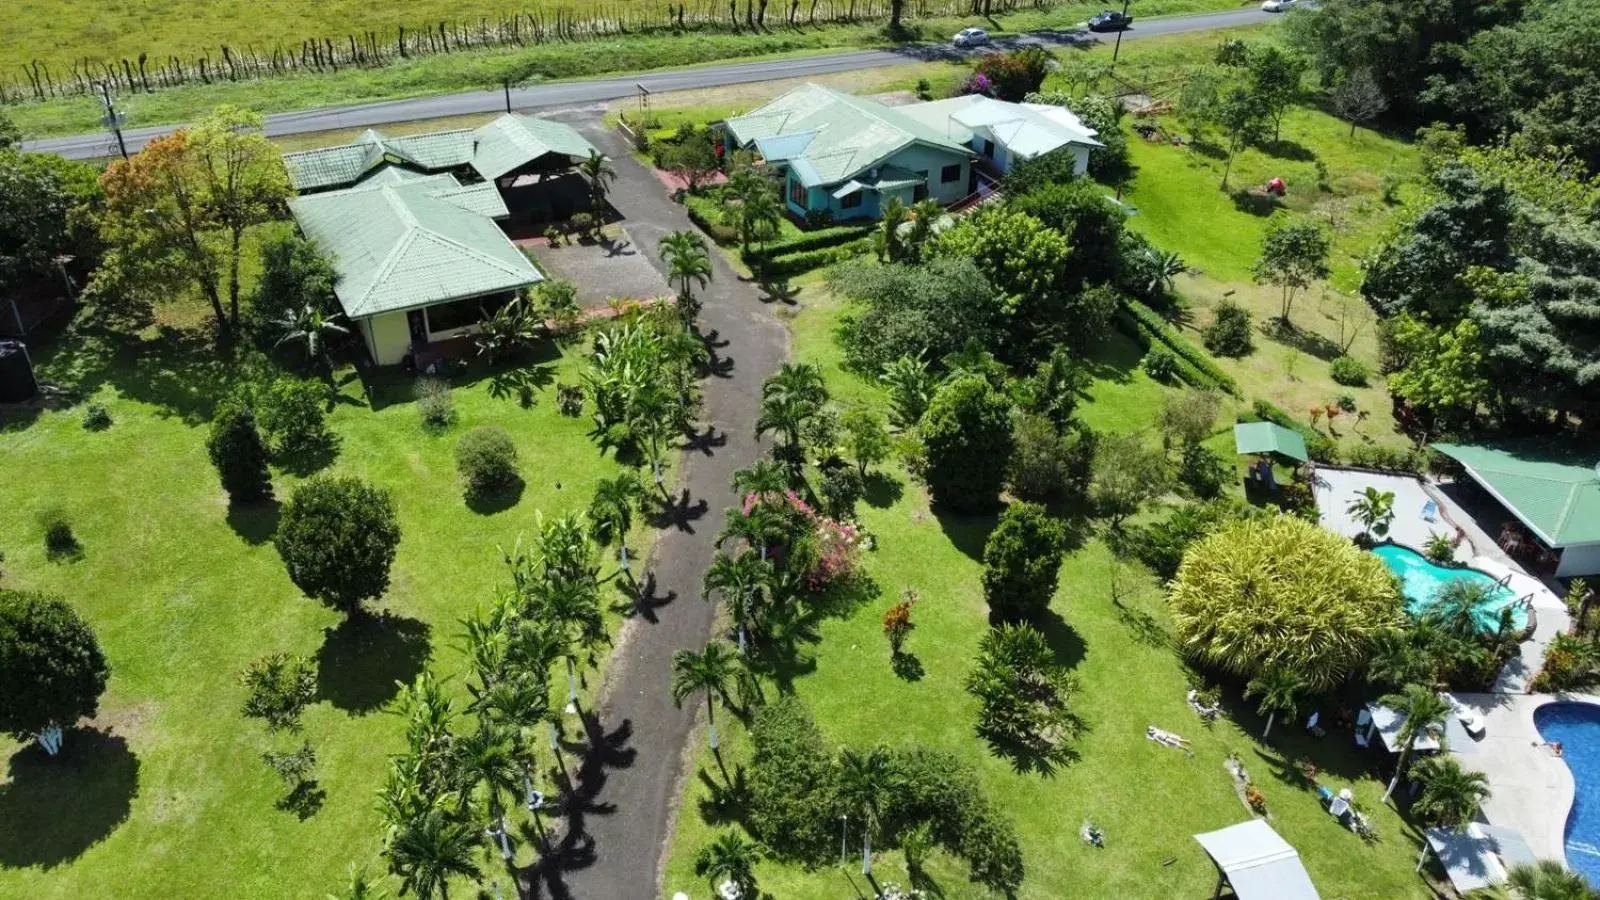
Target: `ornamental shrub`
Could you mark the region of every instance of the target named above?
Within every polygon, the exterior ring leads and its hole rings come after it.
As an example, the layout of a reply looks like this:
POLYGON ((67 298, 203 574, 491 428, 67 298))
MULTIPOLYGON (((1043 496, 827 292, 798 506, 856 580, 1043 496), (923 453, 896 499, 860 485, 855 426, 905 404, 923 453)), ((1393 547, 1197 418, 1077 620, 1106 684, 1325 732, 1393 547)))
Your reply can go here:
POLYGON ((92 630, 63 599, 43 594, 0 589, 0 730, 20 741, 28 740, 53 727, 70 728, 81 718, 94 716, 109 675, 108 665, 92 630))
POLYGON ((1365 386, 1368 382, 1370 375, 1368 367, 1358 359, 1346 355, 1335 358, 1330 364, 1330 376, 1336 383, 1347 386, 1358 387, 1365 386))
POLYGON ((484 426, 470 430, 458 441, 455 452, 458 471, 465 480, 467 498, 481 499, 512 490, 520 483, 517 452, 510 435, 500 427, 484 426))
POLYGON ((417 407, 424 429, 433 432, 443 431, 453 425, 457 417, 449 384, 442 379, 431 377, 418 378, 415 388, 417 407))
POLYGON ((82 422, 83 428, 93 431, 100 431, 109 428, 113 422, 111 415, 103 404, 96 402, 87 405, 84 411, 82 422))
POLYGON ((217 470, 223 487, 234 504, 270 499, 272 495, 267 447, 258 429, 254 412, 248 406, 235 402, 224 402, 217 410, 213 418, 207 444, 210 460, 217 470))
POLYGON ((279 378, 257 392, 255 406, 260 427, 273 454, 293 456, 318 452, 331 446, 333 437, 326 424, 325 410, 326 388, 315 382, 301 379, 279 378))
POLYGON ((956 511, 975 511, 991 508, 997 503, 1013 447, 1010 402, 980 374, 962 374, 946 382, 935 393, 919 426, 927 460, 926 480, 935 501, 956 511))
POLYGON ((996 528, 990 534, 984 546, 983 590, 992 614, 1002 619, 1020 619, 1036 617, 1046 611, 1054 594, 1064 553, 1065 535, 1063 527, 1038 504, 1020 501, 1011 504, 1002 515, 996 528))
POLYGON ((1008 471, 1007 482, 1014 494, 1024 500, 1039 502, 1079 500, 1087 494, 1091 482, 1097 434, 1085 427, 1070 427, 1063 436, 1048 419, 1039 415, 1025 415, 1018 418, 1015 429, 1015 444, 1008 471))
POLYGON ((752 749, 750 768, 750 824, 753 832, 766 844, 776 858, 784 860, 815 861, 827 858, 833 845, 834 825, 838 820, 839 808, 837 774, 829 749, 804 703, 794 696, 786 694, 757 712, 750 730, 752 749))
POLYGON ((360 614, 363 602, 380 596, 388 589, 390 568, 401 536, 393 500, 388 492, 352 477, 316 476, 301 484, 283 508, 275 543, 292 581, 306 594, 348 615, 360 614))
POLYGON ((1164 347, 1154 345, 1146 354, 1143 361, 1143 368, 1150 377, 1158 381, 1169 381, 1176 373, 1177 361, 1172 352, 1164 347))
POLYGON ((1224 300, 1217 307, 1213 321, 1203 330, 1202 339, 1206 349, 1220 356, 1241 357, 1253 352, 1253 319, 1249 312, 1231 301, 1224 300))

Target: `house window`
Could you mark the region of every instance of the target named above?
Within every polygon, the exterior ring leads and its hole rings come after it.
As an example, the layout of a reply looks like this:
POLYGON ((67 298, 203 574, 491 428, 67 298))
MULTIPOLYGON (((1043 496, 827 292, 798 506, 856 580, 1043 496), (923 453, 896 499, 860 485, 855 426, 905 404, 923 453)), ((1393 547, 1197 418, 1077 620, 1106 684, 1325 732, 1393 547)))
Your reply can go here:
POLYGON ((918 181, 913 190, 913 202, 917 202, 927 198, 929 196, 928 181, 928 172, 925 170, 921 170, 914 173, 917 175, 918 181))
POLYGON ((994 141, 985 139, 983 143, 983 147, 982 151, 984 156, 991 159, 994 159, 995 146, 994 141))
POLYGON ((862 191, 857 191, 847 195, 840 200, 840 207, 843 209, 852 209, 860 207, 862 203, 862 191))
POLYGON ((808 196, 808 191, 805 185, 795 180, 789 180, 789 202, 793 205, 802 209, 808 208, 807 204, 808 196))
POLYGON ((509 300, 509 293, 487 297, 477 297, 430 306, 425 311, 429 335, 453 331, 477 325, 482 319, 496 311, 509 300))
POLYGON ((944 166, 941 171, 941 183, 951 183, 959 180, 961 168, 960 164, 944 166))

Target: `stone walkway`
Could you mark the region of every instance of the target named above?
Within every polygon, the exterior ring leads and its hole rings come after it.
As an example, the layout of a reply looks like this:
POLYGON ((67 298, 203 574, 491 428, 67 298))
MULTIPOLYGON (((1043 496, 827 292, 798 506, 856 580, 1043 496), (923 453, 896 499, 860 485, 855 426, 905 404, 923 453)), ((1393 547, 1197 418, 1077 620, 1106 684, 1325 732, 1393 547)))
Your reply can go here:
MULTIPOLYGON (((762 383, 788 355, 788 331, 768 310, 754 286, 744 282, 713 249, 714 281, 702 293, 701 327, 713 350, 713 374, 705 381, 700 433, 690 442, 678 471, 681 494, 675 496, 647 567, 647 597, 641 612, 625 624, 611 659, 598 710, 586 717, 590 740, 576 778, 577 797, 556 850, 525 875, 535 897, 632 900, 659 897, 675 889, 703 890, 703 884, 662 887, 660 877, 685 768, 686 748, 701 704, 677 709, 669 694, 671 656, 679 649, 703 647, 711 633, 716 607, 700 599, 701 579, 713 556, 713 540, 733 499, 729 484, 732 473, 756 459, 762 450, 753 436, 762 383)), ((549 115, 573 125, 610 158, 618 176, 609 193, 642 257, 659 269, 656 245, 669 231, 694 230, 682 207, 672 202, 662 183, 634 159, 619 134, 603 125, 598 107, 549 115)))

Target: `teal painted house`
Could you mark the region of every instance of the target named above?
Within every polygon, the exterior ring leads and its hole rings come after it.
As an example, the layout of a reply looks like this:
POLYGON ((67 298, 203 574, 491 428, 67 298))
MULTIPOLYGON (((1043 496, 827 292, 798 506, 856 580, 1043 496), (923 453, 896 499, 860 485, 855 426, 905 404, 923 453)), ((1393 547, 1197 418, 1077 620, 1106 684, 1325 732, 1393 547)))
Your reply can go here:
POLYGON ((908 205, 928 197, 950 205, 977 189, 972 164, 977 155, 966 143, 893 107, 808 83, 749 113, 726 120, 726 149, 752 150, 783 175, 783 195, 788 209, 797 216, 828 211, 837 220, 878 217, 883 203, 896 196, 908 205))

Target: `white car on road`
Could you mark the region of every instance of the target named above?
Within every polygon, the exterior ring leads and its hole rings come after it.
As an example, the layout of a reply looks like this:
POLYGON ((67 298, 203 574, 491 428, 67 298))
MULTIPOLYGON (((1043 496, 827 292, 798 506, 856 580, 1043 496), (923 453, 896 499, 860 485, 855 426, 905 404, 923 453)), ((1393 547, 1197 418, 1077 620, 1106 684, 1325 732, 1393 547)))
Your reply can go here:
POLYGON ((964 29, 953 37, 953 46, 960 47, 978 46, 988 43, 990 38, 988 33, 985 29, 974 27, 964 29))
POLYGON ((1299 0, 1265 0, 1261 5, 1261 11, 1272 13, 1285 12, 1297 6, 1299 0))

